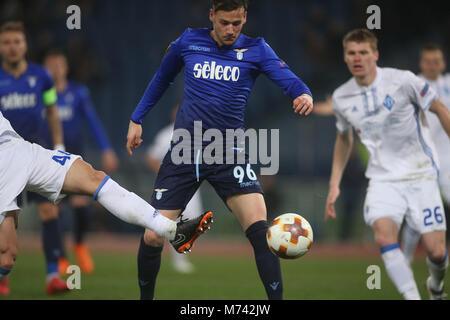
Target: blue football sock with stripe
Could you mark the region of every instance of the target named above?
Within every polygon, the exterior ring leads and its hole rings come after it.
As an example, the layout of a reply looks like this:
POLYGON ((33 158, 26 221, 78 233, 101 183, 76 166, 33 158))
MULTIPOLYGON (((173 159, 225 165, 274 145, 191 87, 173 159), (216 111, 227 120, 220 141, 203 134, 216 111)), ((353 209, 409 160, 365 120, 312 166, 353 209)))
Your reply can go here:
POLYGON ((259 274, 265 288, 269 300, 281 300, 283 297, 283 287, 280 262, 278 257, 271 252, 267 244, 266 237, 266 233, 268 229, 267 221, 262 220, 254 223, 245 231, 246 235, 254 249, 255 260, 259 274))

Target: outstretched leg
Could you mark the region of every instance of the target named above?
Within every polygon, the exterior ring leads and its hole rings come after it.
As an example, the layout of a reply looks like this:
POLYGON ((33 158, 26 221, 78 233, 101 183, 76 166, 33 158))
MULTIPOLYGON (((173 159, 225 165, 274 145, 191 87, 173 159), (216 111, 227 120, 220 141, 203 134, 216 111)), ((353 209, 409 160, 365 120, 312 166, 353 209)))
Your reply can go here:
POLYGON ((126 222, 142 226, 150 229, 162 236, 170 240, 174 238, 176 231, 176 223, 162 215, 149 204, 137 195, 123 188, 103 172, 94 170, 91 165, 78 158, 70 168, 65 178, 62 193, 71 194, 90 195, 109 211, 120 219, 126 222))

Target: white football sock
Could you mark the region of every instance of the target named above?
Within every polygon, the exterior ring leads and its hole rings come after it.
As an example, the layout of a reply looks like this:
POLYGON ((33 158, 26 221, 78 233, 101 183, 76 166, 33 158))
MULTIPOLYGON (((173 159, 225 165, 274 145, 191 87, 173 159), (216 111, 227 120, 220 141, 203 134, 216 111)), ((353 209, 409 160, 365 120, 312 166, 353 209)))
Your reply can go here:
POLYGON ((420 295, 411 269, 408 264, 404 255, 397 244, 393 244, 381 248, 381 256, 383 260, 388 274, 391 279, 398 290, 403 296, 407 300, 421 300, 420 295))
POLYGON ((405 224, 401 234, 401 238, 402 250, 406 259, 407 259, 408 263, 411 264, 413 260, 415 251, 421 235, 407 224, 405 224))
POLYGON ((441 262, 437 262, 437 263, 431 260, 427 257, 426 260, 427 265, 430 273, 431 279, 431 287, 435 290, 439 291, 441 290, 444 283, 443 280, 445 276, 449 263, 448 258, 448 254, 446 250, 446 254, 444 258, 441 262))
POLYGON ((106 177, 101 184, 95 194, 94 197, 101 205, 118 218, 126 222, 147 228, 168 239, 172 241, 175 237, 176 229, 176 222, 171 220, 160 214, 157 210, 144 200, 135 194, 125 189, 110 178, 106 177))

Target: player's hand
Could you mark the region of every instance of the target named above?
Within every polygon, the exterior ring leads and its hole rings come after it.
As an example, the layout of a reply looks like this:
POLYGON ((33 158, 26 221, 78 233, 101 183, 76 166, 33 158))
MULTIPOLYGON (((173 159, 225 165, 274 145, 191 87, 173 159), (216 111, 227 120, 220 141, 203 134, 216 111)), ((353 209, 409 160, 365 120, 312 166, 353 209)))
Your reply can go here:
POLYGON ((140 146, 140 144, 144 141, 141 139, 142 133, 142 126, 130 120, 130 122, 127 137, 127 141, 126 148, 130 156, 132 155, 132 148, 136 148, 140 146))
POLYGON ((330 217, 334 219, 336 218, 335 205, 335 203, 338 197, 339 197, 340 191, 339 187, 330 187, 326 202, 325 213, 325 222, 326 220, 327 222, 330 217))
POLYGON ((312 112, 313 108, 313 99, 310 95, 306 94, 302 94, 302 95, 296 98, 293 102, 293 106, 294 112, 300 114, 298 115, 303 115, 307 116, 308 115, 312 112))
POLYGON ((113 173, 117 170, 119 165, 119 161, 114 151, 110 149, 105 151, 102 154, 102 167, 105 172, 109 174, 113 173))

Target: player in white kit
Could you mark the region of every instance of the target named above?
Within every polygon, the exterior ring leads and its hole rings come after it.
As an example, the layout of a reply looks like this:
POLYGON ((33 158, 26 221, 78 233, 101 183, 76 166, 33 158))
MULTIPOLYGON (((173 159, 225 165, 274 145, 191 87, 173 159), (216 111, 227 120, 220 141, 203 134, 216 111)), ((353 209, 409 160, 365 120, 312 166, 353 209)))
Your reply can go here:
POLYGON ((16 228, 20 209, 17 205, 16 198, 25 188, 46 197, 53 202, 57 202, 66 194, 90 195, 109 211, 123 221, 151 229, 171 241, 182 232, 189 241, 200 226, 195 219, 180 225, 162 215, 148 203, 135 194, 124 189, 103 172, 94 170, 91 165, 83 161, 80 156, 74 155, 58 150, 49 150, 26 141, 19 136, 0 112, 0 281, 10 273, 17 255, 17 241, 16 228))
POLYGON ((369 181, 364 208, 365 223, 372 227, 387 273, 405 299, 420 299, 420 295, 411 269, 398 245, 398 231, 403 219, 413 228, 421 233, 425 249, 428 255, 427 260, 430 276, 426 282, 432 299, 442 299, 444 295, 444 277, 449 262, 445 242, 446 223, 437 180, 438 162, 424 111, 429 110, 437 115, 446 132, 450 137, 450 113, 446 106, 438 99, 435 91, 424 81, 409 71, 376 67, 379 55, 376 36, 366 29, 358 29, 348 33, 343 39, 344 59, 353 77, 333 92, 333 107, 336 118, 337 134, 325 213, 325 220, 336 217, 334 206, 339 194, 339 186, 353 143, 352 126, 370 154, 366 175, 369 181))
MULTIPOLYGON (((446 68, 445 60, 442 48, 436 44, 428 44, 421 49, 419 66, 421 73, 418 75, 431 86, 437 93, 441 101, 450 109, 450 73, 443 74, 446 68)), ((432 138, 435 144, 440 164, 439 177, 439 183, 441 192, 444 202, 445 211, 448 218, 450 203, 450 140, 440 124, 439 120, 434 113, 428 111, 426 114, 429 124, 432 138)), ((407 224, 404 225, 401 236, 402 249, 409 262, 412 262, 415 250, 421 235, 413 229, 407 224)))
MULTIPOLYGON (((146 154, 146 163, 149 168, 156 173, 158 172, 162 161, 169 149, 174 127, 174 123, 178 109, 178 105, 172 110, 171 117, 171 123, 159 131, 154 139, 153 144, 148 147, 146 154)), ((203 210, 200 193, 198 189, 186 206, 185 210, 181 214, 176 221, 180 221, 191 220, 201 214, 203 210)), ((174 269, 181 273, 190 273, 194 271, 194 267, 188 259, 187 255, 180 254, 171 246, 172 264, 174 269)))

